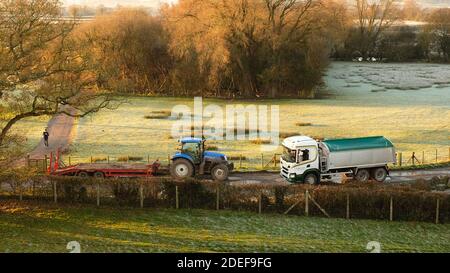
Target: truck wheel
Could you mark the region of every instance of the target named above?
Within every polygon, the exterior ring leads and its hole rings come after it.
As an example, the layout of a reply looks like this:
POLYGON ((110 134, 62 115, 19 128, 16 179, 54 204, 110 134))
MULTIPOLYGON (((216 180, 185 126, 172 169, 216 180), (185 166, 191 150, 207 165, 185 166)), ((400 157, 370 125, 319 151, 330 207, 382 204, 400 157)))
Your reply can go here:
POLYGON ((90 175, 86 172, 83 171, 79 172, 77 176, 81 178, 88 178, 89 176, 90 175))
POLYGON ((370 176, 370 174, 368 170, 366 169, 359 169, 355 177, 358 182, 367 182, 369 180, 370 176))
POLYGON ((213 179, 213 180, 220 181, 224 181, 228 179, 229 171, 228 167, 227 166, 223 164, 219 164, 214 167, 213 168, 211 171, 211 175, 213 179))
POLYGON ((194 175, 194 168, 190 161, 189 161, 185 159, 178 159, 173 162, 173 163, 170 168, 170 170, 171 176, 177 179, 183 179, 191 177, 194 175))
POLYGON ((305 176, 304 181, 307 184, 314 185, 318 184, 318 180, 317 175, 313 174, 314 173, 310 173, 305 176))
POLYGON ((384 168, 377 168, 372 171, 372 177, 375 181, 380 182, 384 182, 386 179, 388 174, 386 169, 384 168))
POLYGON ((93 178, 102 179, 104 178, 104 173, 102 172, 95 172, 93 176, 95 177, 93 178))

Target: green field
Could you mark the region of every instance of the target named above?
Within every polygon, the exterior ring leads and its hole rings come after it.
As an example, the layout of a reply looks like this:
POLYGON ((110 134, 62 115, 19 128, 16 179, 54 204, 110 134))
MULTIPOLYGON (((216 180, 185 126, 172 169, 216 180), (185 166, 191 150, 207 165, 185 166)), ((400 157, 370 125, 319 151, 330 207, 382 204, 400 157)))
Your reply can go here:
MULTIPOLYGON (((440 75, 439 71, 447 71, 450 66, 428 65, 418 65, 411 75, 404 75, 411 65, 407 64, 390 65, 382 64, 368 68, 361 64, 343 63, 334 63, 327 73, 325 79, 330 95, 323 99, 301 100, 297 99, 246 101, 237 101, 210 99, 204 100, 204 105, 215 104, 222 106, 226 104, 253 104, 280 105, 280 132, 285 133, 305 134, 316 137, 335 138, 383 135, 391 139, 399 150, 409 156, 413 150, 421 155, 424 150, 427 162, 435 159, 435 150, 438 149, 440 161, 448 159, 448 149, 450 145, 450 103, 450 86, 438 77, 426 85, 421 82, 416 83, 424 88, 414 90, 399 90, 391 83, 371 83, 372 77, 379 74, 384 65, 393 73, 402 67, 405 82, 413 82, 424 77, 424 73, 440 75), (307 126, 297 126, 298 122, 307 126)), ((170 139, 170 131, 174 121, 167 119, 146 119, 145 116, 152 115, 152 111, 170 111, 174 105, 183 104, 193 107, 193 98, 176 98, 130 97, 127 103, 113 111, 106 110, 78 121, 77 134, 71 148, 72 161, 85 160, 91 156, 108 155, 116 157, 129 155, 163 159, 174 152, 177 144, 175 139, 170 139)), ((241 155, 252 160, 243 164, 257 166, 260 162, 260 145, 245 141, 215 141, 213 145, 219 147, 219 151, 235 157, 241 155)), ((388 71, 388 75, 380 75, 385 79, 393 81, 388 71)), ((264 156, 267 162, 272 155, 268 153, 264 156)), ((408 87, 398 86, 403 89, 408 87)))
POLYGON ((378 221, 313 218, 225 211, 183 210, 167 210, 140 209, 80 207, 41 207, 26 202, 22 205, 7 203, 0 204, 0 252, 68 252, 65 247, 69 241, 78 241, 81 245, 81 252, 366 252, 367 243, 371 241, 381 242, 382 252, 450 252, 450 226, 423 223, 387 222, 378 221))
MULTIPOLYGON (((26 151, 30 151, 34 149, 42 139, 42 134, 44 130, 47 126, 47 124, 51 117, 47 116, 43 116, 41 117, 36 117, 24 119, 15 124, 12 128, 11 133, 16 134, 25 138, 24 148, 26 151)), ((5 123, 0 116, 0 126, 5 123)))

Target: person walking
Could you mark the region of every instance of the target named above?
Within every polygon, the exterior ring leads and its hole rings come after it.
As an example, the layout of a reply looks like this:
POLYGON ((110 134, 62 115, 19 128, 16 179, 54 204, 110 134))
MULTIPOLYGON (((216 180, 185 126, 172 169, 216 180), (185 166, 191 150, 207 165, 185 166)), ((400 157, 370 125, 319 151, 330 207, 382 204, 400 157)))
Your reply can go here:
POLYGON ((44 141, 44 145, 47 147, 49 147, 49 141, 48 143, 49 137, 49 133, 47 127, 43 133, 44 141))

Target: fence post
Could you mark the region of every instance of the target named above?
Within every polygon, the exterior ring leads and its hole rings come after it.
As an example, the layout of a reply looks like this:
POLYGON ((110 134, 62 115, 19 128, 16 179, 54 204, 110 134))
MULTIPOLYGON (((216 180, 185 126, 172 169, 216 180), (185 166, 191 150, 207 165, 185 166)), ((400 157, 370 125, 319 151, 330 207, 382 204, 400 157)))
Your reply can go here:
POLYGON ((440 200, 438 197, 436 207, 436 224, 439 224, 439 220, 440 208, 440 200))
POLYGON ((261 168, 264 169, 264 156, 262 152, 261 157, 261 168))
POLYGON ((140 201, 140 208, 143 208, 144 206, 144 198, 143 189, 143 185, 141 181, 139 189, 140 201))
POLYGON ((47 171, 47 162, 48 158, 47 155, 45 155, 44 160, 44 173, 48 172, 47 171))
POLYGON ((150 157, 151 156, 147 155, 147 161, 149 165, 150 163, 150 157))
POLYGON ((69 166, 73 165, 71 163, 71 156, 69 156, 68 160, 69 164, 68 162, 69 166))
POLYGON ((309 192, 310 191, 306 190, 305 195, 305 216, 309 216, 309 192))
POLYGON ((346 219, 350 219, 350 198, 348 193, 346 196, 346 219))
POLYGON ((96 196, 97 206, 100 206, 100 186, 99 182, 97 182, 96 187, 96 196))
POLYGON ((261 214, 262 212, 262 192, 261 190, 259 194, 258 207, 258 213, 261 214))
POLYGON ((426 152, 422 151, 422 165, 426 164, 425 163, 425 153, 426 152))
POLYGON ((216 193, 216 210, 219 210, 220 208, 220 186, 221 185, 217 184, 216 193))
POLYGON ((175 195, 176 201, 176 209, 179 209, 179 195, 178 186, 175 186, 175 193, 176 197, 175 195))
POLYGON ((402 152, 399 152, 399 166, 402 167, 402 152))
POLYGON ((109 165, 110 161, 110 156, 108 154, 107 158, 107 162, 109 165))
POLYGON ((23 199, 23 195, 22 191, 23 193, 22 183, 20 180, 19 185, 19 201, 22 201, 23 199))
POLYGON ((391 197, 390 200, 390 218, 389 216, 390 221, 393 221, 393 197, 391 197))
POLYGON ((239 164, 239 168, 242 168, 242 154, 240 154, 239 164))
POLYGON ((54 197, 54 203, 57 203, 57 188, 56 181, 53 181, 53 185, 54 197))
POLYGON ((436 157, 436 163, 438 163, 438 149, 436 149, 436 155, 435 153, 436 157))

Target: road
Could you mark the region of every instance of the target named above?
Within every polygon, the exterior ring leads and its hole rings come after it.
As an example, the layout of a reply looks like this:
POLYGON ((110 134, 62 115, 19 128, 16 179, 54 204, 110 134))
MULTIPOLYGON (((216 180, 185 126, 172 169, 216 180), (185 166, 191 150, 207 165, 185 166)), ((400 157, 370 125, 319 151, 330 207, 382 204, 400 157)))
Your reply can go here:
MULTIPOLYGON (((430 179, 436 177, 450 176, 450 168, 440 168, 438 169, 419 170, 397 171, 391 171, 386 183, 397 183, 408 182, 413 181, 419 179, 430 179)), ((231 184, 258 184, 262 183, 267 184, 289 184, 282 179, 278 173, 266 172, 249 172, 247 173, 232 173, 229 179, 231 184)), ((339 180, 334 182, 340 182, 339 180)))

